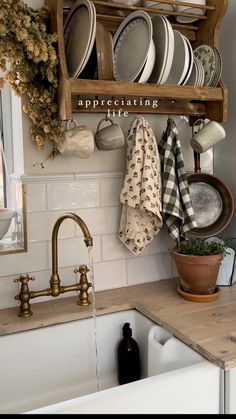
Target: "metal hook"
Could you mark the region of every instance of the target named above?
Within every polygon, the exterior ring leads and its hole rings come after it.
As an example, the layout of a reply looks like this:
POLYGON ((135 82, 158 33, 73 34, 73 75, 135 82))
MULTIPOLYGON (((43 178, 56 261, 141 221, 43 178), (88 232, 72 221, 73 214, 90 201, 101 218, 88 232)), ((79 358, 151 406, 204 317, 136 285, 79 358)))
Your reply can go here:
POLYGON ((201 125, 202 123, 204 127, 205 123, 205 120, 203 118, 199 118, 199 114, 198 116, 198 119, 196 120, 192 126, 192 136, 193 136, 195 132, 195 128, 198 124, 198 130, 202 129, 201 128, 201 125))
POLYGON ((173 116, 174 106, 175 102, 176 102, 174 98, 172 101, 171 99, 172 107, 172 112, 173 113, 169 114, 168 118, 167 123, 172 119, 171 116, 172 114, 173 116))

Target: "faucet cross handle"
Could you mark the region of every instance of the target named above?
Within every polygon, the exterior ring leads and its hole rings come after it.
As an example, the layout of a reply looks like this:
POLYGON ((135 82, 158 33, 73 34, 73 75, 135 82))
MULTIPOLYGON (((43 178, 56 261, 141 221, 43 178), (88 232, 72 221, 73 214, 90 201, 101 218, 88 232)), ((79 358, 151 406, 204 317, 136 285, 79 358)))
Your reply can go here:
POLYGON ((85 274, 90 271, 88 267, 85 265, 80 265, 78 270, 77 268, 74 269, 74 273, 76 273, 85 274))
POLYGON ((79 299, 77 303, 79 305, 86 306, 90 304, 89 296, 88 291, 89 288, 92 287, 92 283, 88 282, 87 276, 87 272, 89 271, 88 267, 85 265, 80 265, 79 268, 74 270, 75 273, 80 273, 80 277, 79 288, 80 292, 79 295, 79 299))
POLYGON ((28 283, 30 280, 33 281, 35 280, 35 277, 32 276, 31 278, 27 273, 26 275, 22 275, 18 278, 14 279, 15 284, 16 283, 20 282, 23 285, 29 284, 28 283))
POLYGON ((16 295, 15 298, 16 300, 20 300, 21 304, 20 305, 20 310, 18 314, 19 317, 23 317, 24 318, 29 317, 33 314, 30 308, 30 302, 29 304, 30 297, 30 293, 28 283, 31 279, 32 281, 36 278, 32 277, 30 277, 27 273, 26 275, 22 275, 18 278, 14 279, 15 284, 16 283, 21 283, 19 295, 16 295))

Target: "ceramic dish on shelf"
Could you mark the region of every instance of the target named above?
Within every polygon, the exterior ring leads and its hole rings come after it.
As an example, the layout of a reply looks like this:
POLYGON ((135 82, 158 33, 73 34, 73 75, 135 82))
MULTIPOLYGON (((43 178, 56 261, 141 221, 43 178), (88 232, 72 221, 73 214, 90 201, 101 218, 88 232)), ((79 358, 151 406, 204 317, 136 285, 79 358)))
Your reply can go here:
POLYGON ((164 84, 169 74, 171 68, 174 55, 174 36, 172 28, 170 24, 167 19, 163 16, 159 15, 155 15, 152 17, 153 33, 153 39, 155 47, 156 53, 156 57, 153 69, 149 81, 151 83, 164 84))
POLYGON ((188 79, 185 84, 185 85, 190 86, 198 86, 197 81, 198 83, 198 70, 197 65, 194 59, 193 64, 193 65, 191 73, 188 79))
POLYGON ((187 44, 189 53, 189 66, 185 77, 181 84, 184 85, 186 84, 188 80, 192 73, 193 65, 194 58, 193 51, 192 47, 188 39, 188 38, 183 35, 182 35, 184 39, 187 44))
MULTIPOLYGON (((200 9, 189 7, 182 10, 181 13, 186 13, 195 15, 204 16, 204 14, 205 14, 203 9, 200 9)), ((180 23, 192 23, 198 20, 200 18, 194 17, 180 16, 176 16, 176 20, 180 23)), ((179 9, 175 10, 178 11, 178 10, 179 9)), ((178 7, 177 5, 176 7, 178 7)))
POLYGON ((212 46, 215 55, 216 61, 216 66, 215 75, 212 81, 211 86, 216 87, 218 84, 220 80, 222 73, 222 57, 220 53, 219 49, 213 46, 213 48, 212 46))
POLYGON ((96 27, 96 49, 97 65, 98 79, 103 80, 113 80, 113 52, 112 37, 110 32, 99 22, 97 22, 96 27))
POLYGON ((153 39, 152 38, 150 45, 146 61, 143 68, 138 76, 135 80, 135 82, 141 83, 145 83, 148 81, 153 69, 155 61, 156 53, 155 47, 153 39))
MULTIPOLYGON (((119 4, 127 6, 141 6, 141 0, 106 0, 109 1, 111 3, 119 5, 119 4)), ((126 10, 121 8, 122 9, 117 9, 113 8, 111 9, 112 13, 110 14, 116 14, 120 16, 126 16, 126 10)), ((107 12, 107 8, 104 8, 104 11, 100 10, 100 6, 99 8, 99 13, 103 13, 106 14, 107 12)))
POLYGON ((96 45, 94 44, 92 51, 86 64, 82 71, 80 72, 79 77, 79 78, 83 79, 87 79, 91 80, 99 78, 98 77, 97 62, 96 49, 96 45))
POLYGON ((115 80, 120 81, 133 82, 138 76, 146 61, 152 38, 153 31, 152 28, 152 22, 150 16, 145 12, 140 10, 131 13, 126 17, 118 28, 113 39, 113 55, 114 53, 113 66, 114 76, 115 80))
POLYGON ((202 87, 204 86, 205 81, 205 77, 204 68, 202 63, 198 58, 194 56, 194 60, 196 63, 198 71, 198 75, 197 86, 202 87))
POLYGON ((70 77, 78 77, 86 65, 92 51, 94 44, 96 32, 96 9, 92 2, 88 0, 78 0, 70 11, 66 20, 64 27, 64 31, 65 51, 68 70, 70 77))
MULTIPOLYGON (((177 6, 176 4, 176 12, 182 13, 186 13, 194 15, 204 16, 205 14, 205 9, 194 7, 194 5, 206 5, 206 0, 182 0, 180 1, 184 4, 182 5, 178 4, 177 6), (189 4, 190 2, 192 5, 191 7, 189 4)), ((180 23, 192 23, 198 20, 199 19, 198 17, 176 16, 176 20, 180 23)))
POLYGON ((202 44, 197 47, 194 51, 194 55, 200 60, 204 68, 204 78, 205 80, 203 85, 208 87, 211 86, 215 76, 217 62, 216 64, 216 57, 215 53, 213 49, 210 45, 204 44, 202 44))
POLYGON ((167 84, 181 85, 181 84, 186 76, 188 71, 190 61, 189 50, 188 45, 184 38, 180 32, 176 30, 174 30, 174 44, 175 46, 174 51, 174 55, 172 64, 170 72, 168 77, 166 81, 166 85, 167 84))
MULTIPOLYGON (((149 8, 158 12, 158 10, 170 11, 171 12, 175 10, 174 4, 170 4, 159 2, 155 2, 148 0, 142 0, 142 6, 145 7, 149 8)), ((167 14, 166 16, 168 16, 167 14)))

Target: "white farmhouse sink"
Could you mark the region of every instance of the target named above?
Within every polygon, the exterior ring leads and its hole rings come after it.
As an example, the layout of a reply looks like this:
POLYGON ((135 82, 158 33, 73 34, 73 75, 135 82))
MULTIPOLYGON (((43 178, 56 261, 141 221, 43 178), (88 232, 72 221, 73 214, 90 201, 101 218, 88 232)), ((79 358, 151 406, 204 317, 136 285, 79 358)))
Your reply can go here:
POLYGON ((122 413, 173 413, 177 414, 198 413, 219 413, 219 368, 215 366, 161 328, 157 327, 152 321, 135 310, 129 310, 97 317, 96 323, 99 359, 100 391, 97 393, 96 362, 93 319, 86 319, 0 337, 0 357, 1 361, 0 374, 0 413, 28 413, 32 414, 61 413, 105 413, 109 414, 122 413), (125 322, 129 322, 133 331, 133 336, 139 345, 142 365, 142 380, 119 386, 117 379, 116 348, 122 334, 122 327, 125 322))

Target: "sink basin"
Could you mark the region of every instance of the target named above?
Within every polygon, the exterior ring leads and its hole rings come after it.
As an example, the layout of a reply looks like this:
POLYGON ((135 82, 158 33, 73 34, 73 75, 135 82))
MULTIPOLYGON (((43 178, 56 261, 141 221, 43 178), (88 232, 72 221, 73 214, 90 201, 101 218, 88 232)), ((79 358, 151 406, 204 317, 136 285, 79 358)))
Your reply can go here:
POLYGON ((13 209, 5 208, 0 208, 0 240, 5 236, 9 229, 11 222, 12 219, 15 214, 15 212, 13 209))
POLYGON ((96 320, 97 345, 99 364, 96 364, 93 318, 85 319, 0 337, 0 355, 1 363, 0 386, 0 413, 26 413, 30 414, 65 413, 105 413, 109 414, 120 413, 219 413, 219 368, 208 361, 167 332, 162 328, 152 333, 155 323, 134 309, 98 316, 96 320), (140 380, 119 386, 117 376, 116 347, 122 335, 122 327, 125 322, 129 322, 133 332, 133 336, 139 345, 141 358, 142 376, 140 380), (160 330, 162 338, 151 346, 152 337, 158 338, 160 330), (99 381, 95 371, 99 371, 99 381), (98 381, 100 386, 98 391, 98 381))

